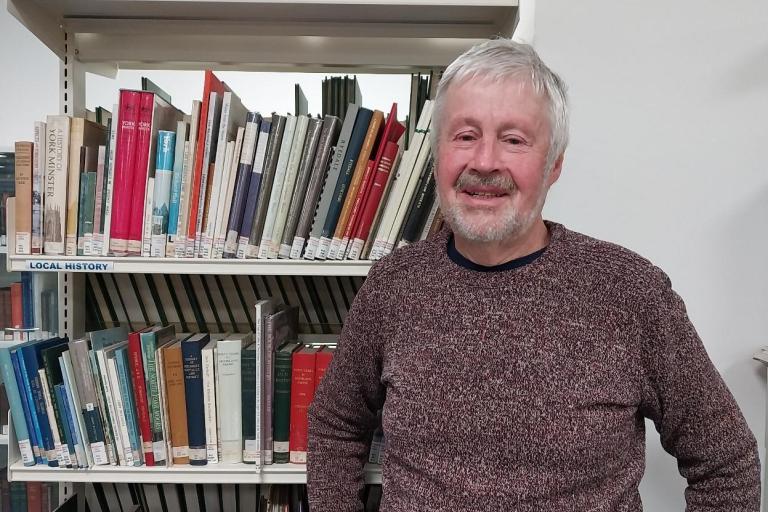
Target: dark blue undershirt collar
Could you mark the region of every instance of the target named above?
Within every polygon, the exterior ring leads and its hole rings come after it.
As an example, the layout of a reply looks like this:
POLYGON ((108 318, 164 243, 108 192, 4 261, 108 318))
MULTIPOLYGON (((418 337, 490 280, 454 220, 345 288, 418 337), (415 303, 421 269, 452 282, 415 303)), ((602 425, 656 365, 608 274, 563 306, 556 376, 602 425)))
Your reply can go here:
POLYGON ((456 249, 453 234, 449 235, 447 250, 449 258, 455 263, 460 266, 470 270, 484 272, 496 272, 513 270, 533 262, 538 258, 546 251, 547 246, 533 253, 498 265, 488 266, 478 264, 471 261, 465 257, 456 249))

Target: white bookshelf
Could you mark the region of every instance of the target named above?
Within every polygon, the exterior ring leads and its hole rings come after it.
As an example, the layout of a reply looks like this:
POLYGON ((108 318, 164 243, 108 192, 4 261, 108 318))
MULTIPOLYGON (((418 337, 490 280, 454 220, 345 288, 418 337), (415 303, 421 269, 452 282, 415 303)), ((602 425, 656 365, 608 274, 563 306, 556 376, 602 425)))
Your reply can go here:
MULTIPOLYGON (((386 0, 288 0, 276 1, 254 0, 127 0, 107 2, 99 0, 7 0, 7 10, 62 60, 59 81, 61 112, 75 116, 85 111, 85 70, 115 77, 117 69, 216 70, 372 73, 400 73, 440 70, 464 50, 489 37, 500 35, 526 41, 532 41, 535 0, 386 0)), ((84 272, 92 272, 88 264, 99 264, 98 271, 119 274, 178 274, 300 276, 367 276, 371 261, 314 262, 283 260, 229 260, 26 256, 14 254, 13 235, 9 231, 7 265, 9 271, 45 271, 58 273, 60 333, 74 337, 83 333, 84 272)), ((168 468, 103 466, 82 470, 22 465, 10 426, 8 480, 13 481, 148 483, 306 483, 306 466, 288 464, 267 466, 260 471, 246 464, 221 464, 202 466, 176 466, 168 468)), ((382 483, 380 467, 368 465, 365 473, 367 483, 382 483)))

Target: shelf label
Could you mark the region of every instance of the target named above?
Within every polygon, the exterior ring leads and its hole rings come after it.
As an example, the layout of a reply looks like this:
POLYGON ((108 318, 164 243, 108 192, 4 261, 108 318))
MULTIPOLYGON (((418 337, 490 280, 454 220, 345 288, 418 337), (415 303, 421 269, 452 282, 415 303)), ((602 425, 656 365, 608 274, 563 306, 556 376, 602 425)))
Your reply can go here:
POLYGON ((26 269, 30 271, 58 271, 81 272, 112 272, 114 269, 114 262, 71 261, 56 261, 36 260, 27 262, 26 269))

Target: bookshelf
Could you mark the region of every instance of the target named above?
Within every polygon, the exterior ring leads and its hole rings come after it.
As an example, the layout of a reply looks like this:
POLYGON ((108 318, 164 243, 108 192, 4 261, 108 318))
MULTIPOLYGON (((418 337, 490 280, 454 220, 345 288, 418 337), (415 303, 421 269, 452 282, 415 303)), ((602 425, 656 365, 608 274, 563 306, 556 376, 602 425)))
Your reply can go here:
MULTIPOLYGON (((59 84, 62 114, 82 115, 85 109, 85 71, 114 77, 118 69, 215 70, 381 73, 404 73, 442 69, 461 52, 483 39, 499 34, 532 41, 535 0, 478 0, 469 5, 459 0, 336 0, 291 0, 281 1, 237 0, 223 3, 211 0, 128 0, 114 3, 94 0, 7 0, 8 11, 61 59, 59 84)), ((83 334, 84 273, 144 274, 366 277, 371 261, 310 262, 283 260, 219 260, 129 257, 121 258, 31 256, 14 254, 13 233, 9 232, 8 270, 57 272, 58 276, 60 332, 74 338, 83 334)), ((44 466, 23 467, 11 428, 10 433, 8 477, 12 481, 176 483, 306 483, 306 469, 300 465, 284 464, 268 466, 259 472, 246 464, 169 467, 97 467, 86 470, 57 469, 44 466)), ((375 466, 366 467, 366 482, 381 484, 381 469, 375 466)), ((14 219, 9 215, 8 224, 12 228, 14 219)))

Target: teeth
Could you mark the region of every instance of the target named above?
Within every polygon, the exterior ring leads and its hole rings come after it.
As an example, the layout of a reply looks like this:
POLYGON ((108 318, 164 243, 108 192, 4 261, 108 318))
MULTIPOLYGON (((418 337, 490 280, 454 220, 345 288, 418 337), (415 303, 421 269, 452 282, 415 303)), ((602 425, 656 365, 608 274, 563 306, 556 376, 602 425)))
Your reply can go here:
POLYGON ((470 192, 468 193, 473 196, 486 197, 501 197, 501 194, 486 193, 482 193, 470 192))

